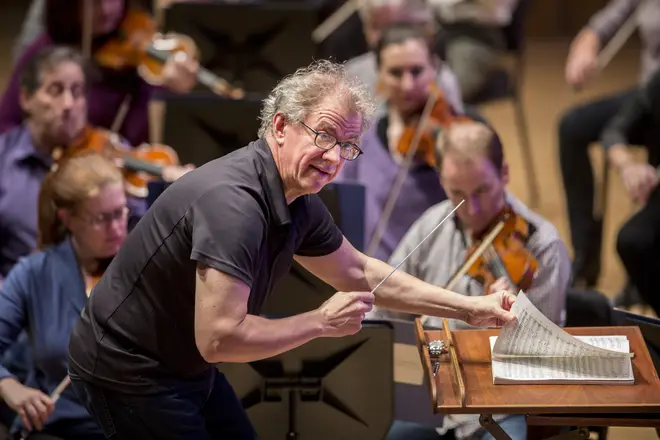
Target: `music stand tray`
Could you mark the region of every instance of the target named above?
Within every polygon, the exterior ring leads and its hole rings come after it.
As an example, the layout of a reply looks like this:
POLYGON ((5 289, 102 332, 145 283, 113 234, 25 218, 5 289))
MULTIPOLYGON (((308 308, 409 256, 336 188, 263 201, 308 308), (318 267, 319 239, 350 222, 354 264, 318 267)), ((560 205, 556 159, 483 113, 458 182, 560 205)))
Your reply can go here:
MULTIPOLYGON (((610 421, 625 419, 629 426, 660 426, 659 422, 651 417, 644 419, 634 416, 626 419, 625 414, 646 413, 656 413, 656 420, 660 415, 660 381, 641 333, 638 327, 585 327, 564 329, 570 334, 578 336, 601 335, 625 335, 630 343, 630 350, 636 354, 632 360, 635 380, 635 385, 558 385, 554 384, 532 385, 493 385, 489 337, 498 335, 499 329, 451 331, 465 389, 465 405, 461 404, 461 395, 451 362, 443 354, 438 362, 432 362, 428 346, 429 341, 447 340, 442 330, 423 330, 420 319, 416 319, 417 343, 432 402, 434 412, 446 414, 480 414, 480 422, 497 440, 510 438, 492 418, 491 414, 526 414, 534 417, 548 415, 566 415, 561 419, 564 426, 592 426, 590 420, 594 415, 609 416, 619 414, 617 418, 610 421)), ((564 434, 570 438, 585 438, 585 429, 564 434)))

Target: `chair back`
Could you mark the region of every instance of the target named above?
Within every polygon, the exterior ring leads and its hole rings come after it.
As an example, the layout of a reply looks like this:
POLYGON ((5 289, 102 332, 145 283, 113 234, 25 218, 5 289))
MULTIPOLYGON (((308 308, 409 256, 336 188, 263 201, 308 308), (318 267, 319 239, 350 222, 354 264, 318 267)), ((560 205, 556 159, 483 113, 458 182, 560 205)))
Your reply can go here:
POLYGON ((518 4, 514 11, 511 21, 503 30, 505 38, 505 42, 507 51, 516 53, 520 52, 524 49, 526 22, 527 13, 532 3, 532 0, 518 0, 518 4))
POLYGON ((598 291, 590 290, 583 290, 568 288, 566 299, 566 327, 580 327, 603 326, 609 326, 613 325, 613 307, 608 297, 598 291))

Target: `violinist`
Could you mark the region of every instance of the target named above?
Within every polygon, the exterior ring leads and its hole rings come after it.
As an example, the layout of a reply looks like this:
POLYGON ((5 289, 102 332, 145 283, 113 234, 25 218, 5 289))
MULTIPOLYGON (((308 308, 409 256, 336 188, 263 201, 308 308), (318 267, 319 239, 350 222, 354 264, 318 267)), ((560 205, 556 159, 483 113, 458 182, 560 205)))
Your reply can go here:
POLYGON ((464 108, 460 90, 459 81, 448 65, 440 60, 435 40, 437 33, 437 27, 433 8, 428 0, 365 0, 360 3, 359 16, 362 23, 364 37, 370 50, 368 52, 348 60, 346 66, 348 73, 357 77, 376 93, 379 83, 379 71, 377 59, 378 44, 385 30, 394 25, 405 24, 416 27, 430 37, 429 48, 435 59, 436 81, 446 95, 446 98, 456 110, 462 112, 464 108))
POLYGON ((0 289, 0 355, 4 353, 22 331, 27 331, 33 359, 25 382, 21 383, 7 369, 5 365, 0 365, 0 396, 17 415, 10 432, 28 431, 27 440, 36 432, 67 440, 101 440, 105 438, 99 427, 79 401, 71 388, 66 387, 55 403, 50 396, 63 379, 67 377, 69 336, 85 305, 91 288, 122 244, 127 234, 127 216, 128 210, 121 173, 112 163, 96 153, 65 161, 45 178, 39 198, 39 251, 21 260, 11 271, 0 289))
MULTIPOLYGON (((489 263, 502 261, 509 276, 497 278, 491 273, 483 273, 483 267, 471 267, 451 288, 468 296, 482 296, 503 288, 515 293, 521 288, 515 275, 520 273, 520 266, 526 264, 535 268, 530 286, 526 286, 525 293, 538 309, 559 326, 564 324, 566 292, 570 278, 571 263, 566 248, 554 226, 529 208, 505 189, 509 179, 509 168, 503 157, 503 150, 498 136, 491 128, 479 122, 455 122, 440 136, 438 144, 438 166, 442 182, 449 199, 430 208, 414 223, 390 258, 390 264, 396 265, 461 201, 466 200, 453 217, 449 219, 437 230, 401 265, 400 269, 431 284, 445 287, 477 245, 502 218, 515 218, 517 226, 506 238, 500 234, 491 244, 498 257, 487 257, 489 263), (478 281, 491 279, 486 284, 478 281)), ((444 426, 438 431, 445 434, 451 429, 457 439, 487 439, 489 434, 479 426, 478 417, 473 415, 452 416, 444 417, 444 426)), ((513 440, 525 440, 526 424, 523 414, 507 417, 497 416, 501 426, 513 440)), ((429 428, 397 422, 388 439, 415 439, 417 434, 429 428)), ((394 317, 412 320, 413 316, 378 310, 373 311, 370 318, 383 319, 394 317)), ((430 318, 429 326, 442 328, 441 321, 430 318)), ((448 320, 451 328, 465 327, 456 320, 448 320)), ((501 232, 508 232, 506 225, 501 232)), ((490 251, 482 255, 493 255, 490 251)))
MULTIPOLYGON (((82 67, 83 63, 81 55, 69 47, 49 46, 40 51, 25 65, 20 78, 20 101, 25 120, 22 124, 0 135, 0 277, 5 277, 11 267, 18 259, 34 250, 37 237, 37 198, 42 181, 55 162, 54 151, 66 151, 68 146, 77 145, 83 151, 85 134, 102 132, 89 127, 87 120, 86 77, 82 67)), ((139 217, 146 209, 146 201, 133 197, 129 199, 132 217, 139 217)), ((184 171, 179 167, 169 167, 166 176, 172 180, 184 171)))
MULTIPOLYGON (((92 5, 91 34, 91 74, 87 90, 89 102, 88 117, 91 124, 118 132, 133 145, 149 141, 148 103, 155 88, 143 79, 129 61, 123 68, 107 67, 98 56, 112 43, 118 40, 126 30, 119 30, 125 20, 134 13, 134 9, 129 7, 129 0, 77 0, 72 4, 71 0, 45 0, 45 32, 29 45, 16 64, 0 103, 0 133, 20 124, 23 119, 20 103, 20 75, 26 64, 42 48, 54 45, 68 45, 82 50, 85 46, 84 4, 92 5)), ((199 66, 195 60, 169 56, 162 71, 163 86, 175 92, 188 92, 195 84, 199 66)), ((127 57, 125 53, 117 51, 117 58, 127 57)))
POLYGON ((437 102, 438 114, 444 121, 452 119, 456 112, 451 104, 445 100, 435 83, 438 73, 439 64, 431 49, 431 44, 424 30, 414 25, 401 24, 392 26, 384 31, 376 50, 378 70, 379 92, 387 104, 387 113, 378 119, 362 137, 361 145, 365 153, 364 160, 346 164, 337 181, 360 183, 366 187, 365 241, 368 245, 375 237, 379 243, 373 245, 373 254, 369 254, 383 260, 387 260, 399 241, 417 218, 427 209, 446 198, 437 173, 432 163, 435 128, 429 133, 424 132, 424 142, 420 142, 414 159, 407 170, 403 170, 405 157, 421 114, 433 91, 440 92, 437 102), (380 238, 374 236, 388 200, 395 191, 396 204, 380 238), (394 185, 397 175, 403 171, 407 172, 403 185, 397 189, 394 185))

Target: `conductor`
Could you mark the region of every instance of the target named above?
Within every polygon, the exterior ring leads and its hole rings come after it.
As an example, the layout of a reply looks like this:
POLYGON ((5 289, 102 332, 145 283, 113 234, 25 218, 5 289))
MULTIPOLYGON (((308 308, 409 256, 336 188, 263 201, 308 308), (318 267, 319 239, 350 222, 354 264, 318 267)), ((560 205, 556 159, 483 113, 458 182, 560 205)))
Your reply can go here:
POLYGON ((477 326, 491 326, 514 319, 510 308, 515 298, 504 291, 484 297, 467 297, 425 283, 402 272, 396 272, 372 294, 371 290, 393 269, 387 264, 361 254, 344 238, 316 193, 337 176, 346 160, 357 160, 362 152, 357 143, 374 109, 367 90, 345 74, 344 66, 321 60, 281 80, 263 103, 259 140, 186 174, 165 191, 136 226, 94 290, 69 340, 69 372, 73 389, 110 439, 257 439, 256 433, 232 388, 213 364, 224 362, 249 362, 278 355, 319 337, 340 337, 358 332, 365 315, 374 305, 403 312, 457 318, 477 326), (286 273, 293 258, 312 273, 339 291, 316 310, 282 319, 267 319, 259 316, 262 305, 278 279, 286 273))

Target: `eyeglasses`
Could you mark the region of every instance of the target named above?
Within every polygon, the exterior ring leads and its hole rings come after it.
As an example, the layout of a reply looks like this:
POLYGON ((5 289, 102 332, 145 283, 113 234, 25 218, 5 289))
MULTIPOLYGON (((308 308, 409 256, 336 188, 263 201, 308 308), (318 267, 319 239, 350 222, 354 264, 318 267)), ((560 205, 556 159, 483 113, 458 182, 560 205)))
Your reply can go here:
POLYGON ((89 224, 97 228, 106 227, 112 223, 117 220, 124 220, 127 216, 129 212, 129 208, 125 206, 111 212, 102 213, 95 216, 91 216, 85 217, 89 224))
POLYGON ((325 132, 320 132, 315 130, 304 123, 300 123, 315 134, 314 144, 320 149, 328 151, 338 145, 340 146, 340 156, 344 159, 350 161, 354 160, 364 152, 355 144, 350 142, 340 142, 333 136, 325 132))

